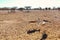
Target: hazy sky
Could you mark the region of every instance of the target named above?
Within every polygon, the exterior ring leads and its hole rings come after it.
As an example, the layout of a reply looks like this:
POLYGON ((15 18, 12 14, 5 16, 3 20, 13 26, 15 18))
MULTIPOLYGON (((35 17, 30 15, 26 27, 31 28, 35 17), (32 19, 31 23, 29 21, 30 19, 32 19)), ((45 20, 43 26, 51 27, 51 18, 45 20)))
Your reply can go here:
POLYGON ((11 7, 15 6, 20 7, 28 6, 37 7, 43 7, 41 8, 48 7, 60 7, 60 0, 0 0, 0 7, 11 7))

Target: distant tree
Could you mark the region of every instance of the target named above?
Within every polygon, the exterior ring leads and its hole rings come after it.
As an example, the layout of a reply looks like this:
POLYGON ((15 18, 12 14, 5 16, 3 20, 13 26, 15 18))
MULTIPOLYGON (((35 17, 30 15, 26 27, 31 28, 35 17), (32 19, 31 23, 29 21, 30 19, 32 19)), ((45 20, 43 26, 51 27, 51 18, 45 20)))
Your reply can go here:
POLYGON ((46 10, 48 10, 47 6, 45 9, 46 10))
POLYGON ((25 11, 26 9, 28 13, 30 9, 31 11, 31 6, 25 6, 25 11))
POLYGON ((40 10, 43 10, 41 9, 43 8, 39 7, 40 10))
POLYGON ((53 7, 53 10, 56 10, 58 8, 53 7))
POLYGON ((12 13, 15 13, 15 11, 17 7, 14 7, 10 9, 12 13))
POLYGON ((27 10, 30 10, 31 8, 31 6, 25 6, 26 11, 27 10))
POLYGON ((9 10, 9 8, 5 7, 1 8, 0 9, 1 10, 9 10))
POLYGON ((60 10, 60 7, 56 8, 59 10, 60 10))
POLYGON ((0 10, 7 10, 9 14, 9 8, 7 7, 2 7, 4 8, 0 8, 0 10))
POLYGON ((41 6, 40 9, 41 10, 42 10, 41 6))
POLYGON ((48 9, 46 6, 45 10, 51 10, 50 6, 48 9))
POLYGON ((23 11, 25 9, 23 8, 18 8, 18 10, 23 11))
POLYGON ((50 6, 48 9, 49 10, 51 10, 50 6))

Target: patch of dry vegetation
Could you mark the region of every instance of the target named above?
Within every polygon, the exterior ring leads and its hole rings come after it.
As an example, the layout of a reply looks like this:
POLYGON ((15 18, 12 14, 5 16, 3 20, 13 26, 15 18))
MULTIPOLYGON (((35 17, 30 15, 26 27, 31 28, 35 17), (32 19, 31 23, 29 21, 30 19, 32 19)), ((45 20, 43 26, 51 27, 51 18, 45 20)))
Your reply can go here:
POLYGON ((20 11, 21 12, 17 11, 16 13, 10 13, 8 14, 7 12, 1 11, 0 18, 0 40, 40 40, 42 38, 42 34, 45 30, 47 32, 45 33, 49 36, 45 39, 48 40, 60 40, 60 11, 56 10, 42 10, 38 11, 40 10, 34 10, 36 11, 33 10, 29 13, 22 12, 20 11), (31 29, 40 29, 40 32, 35 32, 35 33, 28 35, 30 34, 27 34, 28 29, 29 30, 33 30, 31 29), (39 17, 41 22, 39 25, 39 27, 37 23, 29 23, 29 21, 34 21, 38 19, 39 17), (51 22, 48 22, 44 25, 42 25, 43 20, 47 20, 51 22), (3 14, 2 15, 2 13, 3 13, 3 14))

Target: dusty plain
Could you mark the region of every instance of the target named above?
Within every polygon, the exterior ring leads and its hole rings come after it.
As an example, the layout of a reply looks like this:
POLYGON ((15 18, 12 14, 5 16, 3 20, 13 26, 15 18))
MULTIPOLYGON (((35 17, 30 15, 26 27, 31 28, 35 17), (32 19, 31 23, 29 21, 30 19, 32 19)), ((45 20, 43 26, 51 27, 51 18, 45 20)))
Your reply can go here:
POLYGON ((24 10, 23 12, 21 11, 17 11, 16 9, 16 13, 8 13, 8 11, 6 10, 2 11, 1 9, 0 12, 0 40, 40 40, 42 36, 42 34, 45 30, 48 36, 46 39, 47 40, 60 40, 60 11, 58 10, 30 10, 29 14, 28 12, 27 14, 24 10), (29 30, 33 30, 31 29, 40 29, 40 32, 36 32, 31 34, 27 34, 28 29, 29 30), (27 23, 30 21, 38 20, 38 17, 40 19, 41 23, 40 24, 36 23, 27 23), (42 20, 47 20, 51 22, 48 22, 44 25, 42 25, 42 20))

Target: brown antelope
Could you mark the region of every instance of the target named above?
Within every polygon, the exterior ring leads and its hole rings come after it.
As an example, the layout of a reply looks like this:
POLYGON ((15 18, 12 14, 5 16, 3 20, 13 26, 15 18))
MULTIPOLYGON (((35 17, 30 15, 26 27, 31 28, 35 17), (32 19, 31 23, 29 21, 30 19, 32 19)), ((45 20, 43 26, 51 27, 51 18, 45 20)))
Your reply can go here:
POLYGON ((40 19, 38 17, 38 20, 30 21, 28 22, 31 23, 38 23, 39 24, 40 23, 40 19))
POLYGON ((29 21, 29 23, 36 23, 38 21, 29 21))

